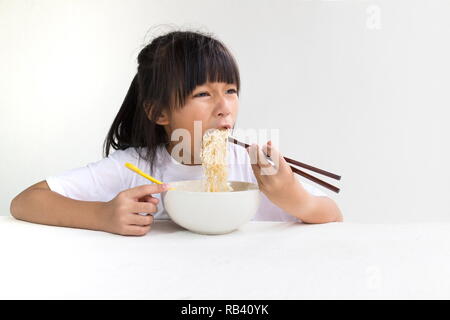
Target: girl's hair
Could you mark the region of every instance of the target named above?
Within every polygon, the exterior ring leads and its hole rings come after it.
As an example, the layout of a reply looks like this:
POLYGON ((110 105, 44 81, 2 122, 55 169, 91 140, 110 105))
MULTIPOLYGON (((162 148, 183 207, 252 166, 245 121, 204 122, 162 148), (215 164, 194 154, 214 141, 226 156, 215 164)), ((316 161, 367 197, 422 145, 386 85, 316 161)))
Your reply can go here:
POLYGON ((104 142, 104 156, 109 156, 111 146, 114 150, 124 150, 130 147, 136 148, 140 157, 149 162, 152 168, 155 160, 157 147, 162 144, 166 145, 171 141, 163 127, 155 123, 164 109, 168 112, 174 109, 183 107, 188 96, 192 93, 196 86, 209 82, 223 82, 237 85, 238 94, 240 89, 240 79, 238 67, 232 55, 227 49, 223 43, 209 35, 188 31, 173 31, 154 39, 142 49, 137 58, 138 64, 137 73, 134 77, 120 109, 113 122, 104 142))

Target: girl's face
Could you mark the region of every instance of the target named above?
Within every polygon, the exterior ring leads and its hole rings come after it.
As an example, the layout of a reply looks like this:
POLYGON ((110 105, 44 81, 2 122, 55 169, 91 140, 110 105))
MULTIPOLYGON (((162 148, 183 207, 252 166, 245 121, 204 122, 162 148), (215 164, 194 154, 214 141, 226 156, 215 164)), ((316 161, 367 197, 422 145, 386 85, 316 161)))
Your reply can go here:
MULTIPOLYGON (((195 140, 200 140, 207 129, 230 129, 234 127, 239 107, 239 101, 237 93, 237 86, 233 84, 229 84, 221 82, 208 82, 203 85, 196 87, 190 96, 187 97, 185 105, 179 109, 173 110, 165 116, 165 120, 159 124, 163 124, 169 137, 171 137, 174 130, 179 129, 184 129, 189 131, 191 139, 191 163, 194 163, 194 157, 200 150, 194 150, 194 146, 200 142, 195 140), (201 132, 194 132, 194 125, 195 121, 201 121, 201 132)), ((168 151, 171 152, 172 149, 179 141, 171 141, 168 151)))

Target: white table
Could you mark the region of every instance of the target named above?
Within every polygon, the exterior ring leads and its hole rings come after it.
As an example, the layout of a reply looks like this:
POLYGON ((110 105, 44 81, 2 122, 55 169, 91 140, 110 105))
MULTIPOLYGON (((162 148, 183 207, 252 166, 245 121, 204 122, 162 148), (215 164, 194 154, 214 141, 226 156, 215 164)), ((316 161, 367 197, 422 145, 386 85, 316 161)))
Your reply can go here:
POLYGON ((318 225, 272 222, 251 222, 231 234, 216 236, 199 235, 184 230, 169 221, 157 221, 150 233, 143 237, 127 237, 100 232, 40 225, 18 221, 10 217, 0 217, 0 299, 20 298, 124 299, 329 299, 339 299, 450 298, 450 224, 405 224, 399 225, 336 223, 318 225))

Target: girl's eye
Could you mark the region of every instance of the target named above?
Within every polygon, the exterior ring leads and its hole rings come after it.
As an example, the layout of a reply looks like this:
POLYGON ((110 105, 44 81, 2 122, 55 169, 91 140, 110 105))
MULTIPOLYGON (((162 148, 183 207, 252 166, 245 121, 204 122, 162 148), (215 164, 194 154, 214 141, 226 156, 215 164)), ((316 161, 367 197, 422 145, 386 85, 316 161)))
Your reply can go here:
POLYGON ((208 92, 203 92, 199 93, 193 96, 196 97, 203 97, 209 95, 208 92))
MULTIPOLYGON (((209 96, 209 93, 207 92, 201 92, 199 93, 194 95, 194 97, 204 97, 209 96)), ((229 89, 228 88, 227 93, 232 94, 238 93, 236 89, 229 89)))

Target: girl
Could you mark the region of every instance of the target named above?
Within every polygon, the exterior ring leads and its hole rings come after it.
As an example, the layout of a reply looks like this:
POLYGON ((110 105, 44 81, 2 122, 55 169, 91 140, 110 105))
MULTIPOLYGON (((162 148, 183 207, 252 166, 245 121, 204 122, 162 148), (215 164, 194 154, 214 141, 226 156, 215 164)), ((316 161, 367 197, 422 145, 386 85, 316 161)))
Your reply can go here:
MULTIPOLYGON (((239 106, 240 77, 237 65, 231 54, 223 44, 209 35, 192 32, 175 31, 156 38, 138 54, 138 69, 120 109, 109 131, 104 144, 105 158, 97 162, 50 177, 28 188, 15 197, 11 204, 11 213, 17 219, 44 224, 98 230, 124 235, 145 235, 149 230, 154 219, 169 219, 161 203, 161 193, 167 190, 167 185, 148 184, 147 180, 132 172, 123 165, 127 162, 133 163, 159 180, 166 182, 181 180, 199 180, 202 176, 202 167, 191 160, 198 156, 193 149, 182 150, 182 159, 171 153, 176 144, 171 138, 175 130, 184 129, 191 133, 193 147, 197 142, 194 132, 194 122, 201 121, 202 133, 209 129, 232 129, 235 123, 239 106)), ((317 188, 298 180, 277 150, 269 142, 260 149, 256 144, 247 149, 229 143, 229 179, 257 183, 263 194, 261 205, 254 220, 300 221, 307 223, 319 223, 342 221, 342 216, 335 202, 317 188), (263 153, 268 154, 279 163, 274 174, 263 174, 270 165, 264 159, 263 153), (251 162, 250 155, 255 155, 256 162, 251 162)))

